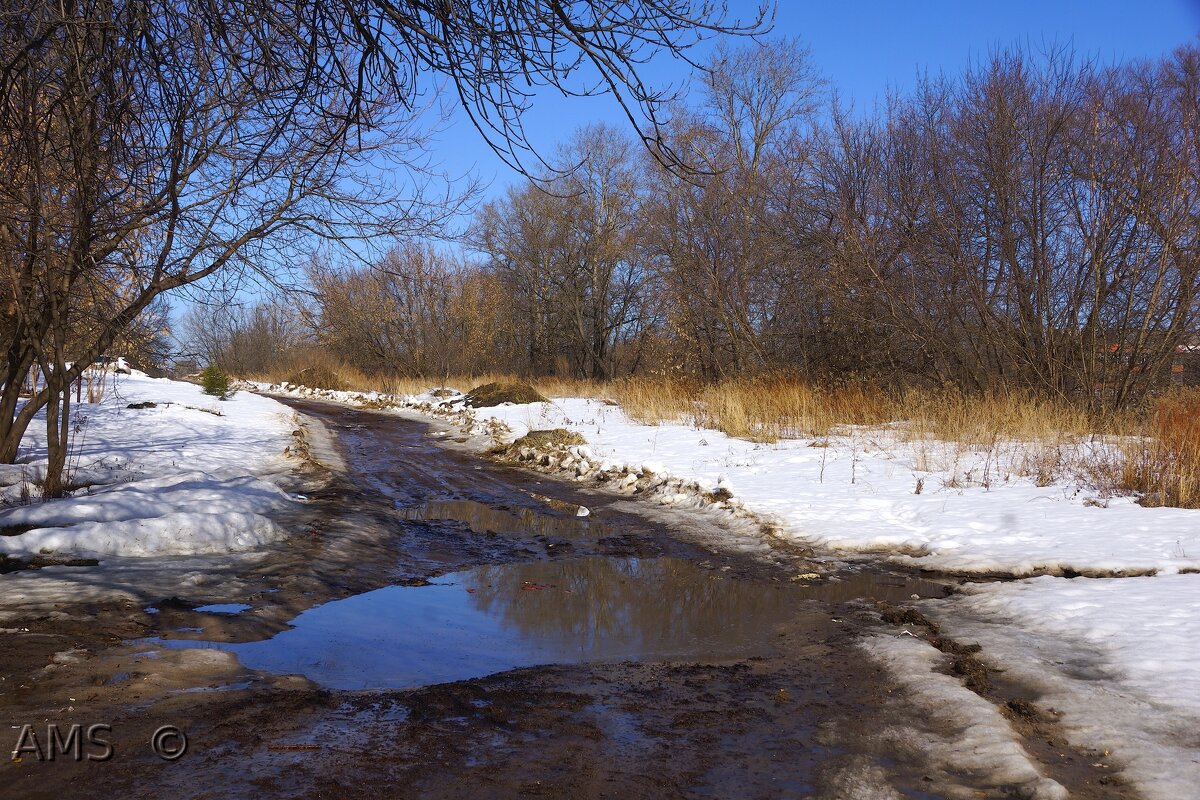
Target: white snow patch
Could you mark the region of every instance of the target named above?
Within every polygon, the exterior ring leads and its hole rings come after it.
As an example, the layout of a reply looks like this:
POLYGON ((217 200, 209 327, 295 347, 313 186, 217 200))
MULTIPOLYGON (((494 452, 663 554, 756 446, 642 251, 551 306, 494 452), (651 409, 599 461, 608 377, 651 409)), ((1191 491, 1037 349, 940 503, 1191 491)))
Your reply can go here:
POLYGON ((262 514, 232 511, 215 512, 170 512, 156 517, 104 522, 83 522, 63 528, 41 528, 0 541, 0 550, 13 555, 30 555, 38 553, 67 553, 88 556, 113 556, 136 557, 238 552, 256 548, 285 537, 285 532, 271 520, 262 514))
POLYGON ((911 744, 918 743, 933 766, 949 773, 965 773, 994 787, 1015 785, 1024 788, 1023 796, 1060 800, 1069 796, 1064 787, 1041 774, 1020 744, 1018 737, 994 705, 965 687, 958 679, 935 671, 945 656, 919 638, 900 636, 876 636, 861 642, 862 648, 886 667, 890 673, 908 692, 907 702, 920 713, 917 718, 929 721, 947 735, 937 736, 915 728, 894 733, 911 744))
POLYGON ((1041 694, 1038 703, 1062 711, 1061 723, 1072 743, 1109 751, 1146 798, 1168 800, 1193 796, 1200 777, 1200 574, 1186 574, 1116 579, 1066 579, 1042 577, 1012 583, 969 585, 969 594, 923 605, 921 610, 944 625, 954 637, 964 636, 983 645, 980 657, 1041 694))
POLYGON ((1096 494, 1065 480, 1039 487, 1032 478, 1019 476, 1017 464, 997 464, 942 442, 905 442, 895 431, 854 429, 838 436, 757 443, 682 424, 643 425, 628 418, 620 408, 593 400, 567 397, 550 402, 473 410, 478 434, 484 422, 498 421, 510 428, 512 441, 531 430, 561 426, 587 438, 588 459, 604 469, 618 467, 699 482, 703 487, 728 489, 748 510, 780 524, 786 535, 828 549, 853 552, 878 552, 894 560, 923 568, 965 573, 1001 572, 1018 576, 1061 571, 1101 574, 1115 572, 1170 572, 1200 568, 1200 511, 1170 508, 1143 508, 1131 498, 1109 499, 1105 508, 1093 504, 1096 494), (945 469, 935 470, 930 451, 945 452, 945 469), (922 493, 914 494, 917 479, 922 479, 922 493))
POLYGON ((282 538, 286 533, 267 516, 292 503, 285 491, 264 479, 292 468, 282 451, 292 443, 295 414, 277 401, 240 391, 229 401, 219 401, 192 384, 148 377, 136 372, 131 376, 109 375, 106 394, 101 402, 76 404, 66 479, 79 487, 70 497, 37 503, 37 485, 46 468, 44 423, 35 420, 21 447, 30 454, 22 463, 0 468, 0 501, 15 506, 0 510, 0 527, 18 526, 34 528, 20 534, 0 537, 0 553, 27 555, 42 553, 95 556, 160 556, 245 551, 282 538), (129 403, 156 403, 154 408, 130 409, 129 403), (31 494, 36 502, 22 506, 23 495, 31 494))

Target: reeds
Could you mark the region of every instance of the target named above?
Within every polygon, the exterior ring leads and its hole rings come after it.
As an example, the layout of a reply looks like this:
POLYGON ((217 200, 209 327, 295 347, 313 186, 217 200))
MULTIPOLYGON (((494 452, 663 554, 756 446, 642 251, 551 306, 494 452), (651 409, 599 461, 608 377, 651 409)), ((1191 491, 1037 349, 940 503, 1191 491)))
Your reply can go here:
POLYGON ((1180 389, 1160 397, 1155 403, 1148 425, 1148 435, 1125 445, 1119 476, 1121 490, 1140 494, 1142 505, 1200 508, 1200 389, 1180 389))

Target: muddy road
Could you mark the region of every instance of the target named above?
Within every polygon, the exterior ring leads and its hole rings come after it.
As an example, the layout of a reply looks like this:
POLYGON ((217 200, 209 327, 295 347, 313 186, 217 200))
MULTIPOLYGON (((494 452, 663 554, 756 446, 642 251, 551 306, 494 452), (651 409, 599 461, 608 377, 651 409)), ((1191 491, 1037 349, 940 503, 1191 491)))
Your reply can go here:
MULTIPOLYGON (((345 468, 299 476, 294 490, 307 501, 286 523, 296 532, 286 544, 245 559, 175 562, 125 591, 130 598, 33 611, 0 639, 0 728, 15 744, 28 724, 41 747, 0 762, 1 797, 259 798, 494 797, 1018 797, 1020 789, 928 759, 924 743, 956 735, 921 716, 856 643, 865 635, 899 635, 880 620, 879 609, 945 593, 950 584, 765 546, 752 532, 720 530, 709 516, 659 512, 627 499, 482 459, 418 420, 312 401, 285 400, 309 419, 310 437, 336 450, 345 468), (147 743, 165 725, 187 735, 186 753, 167 761, 147 743), (82 753, 46 759, 52 725, 63 733, 80 724, 82 753)), ((1076 764, 1087 759, 1049 741, 1041 768, 1082 797, 1129 796, 1097 785, 1076 764)))

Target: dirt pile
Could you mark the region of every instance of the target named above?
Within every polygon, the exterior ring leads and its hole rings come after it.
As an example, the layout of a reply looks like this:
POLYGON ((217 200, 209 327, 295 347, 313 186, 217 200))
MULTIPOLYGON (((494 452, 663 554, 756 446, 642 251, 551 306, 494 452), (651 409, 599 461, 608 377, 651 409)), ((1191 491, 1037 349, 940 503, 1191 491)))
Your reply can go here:
POLYGON ((578 433, 559 428, 543 430, 533 430, 513 443, 512 448, 528 447, 541 449, 562 448, 587 444, 586 439, 578 433))
POLYGON ((497 406, 507 402, 521 404, 539 402, 547 402, 547 399, 530 386, 525 384, 495 382, 482 385, 471 390, 464 399, 467 406, 477 408, 497 406))

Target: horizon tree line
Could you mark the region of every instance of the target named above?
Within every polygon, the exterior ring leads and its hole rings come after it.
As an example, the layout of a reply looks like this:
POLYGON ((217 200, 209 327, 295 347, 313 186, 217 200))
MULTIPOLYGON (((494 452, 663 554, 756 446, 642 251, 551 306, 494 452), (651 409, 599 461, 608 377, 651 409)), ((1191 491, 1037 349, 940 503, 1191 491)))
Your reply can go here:
POLYGON ((672 107, 662 142, 694 169, 667 170, 619 129, 597 124, 578 130, 560 149, 556 162, 572 168, 541 171, 480 208, 464 241, 470 257, 415 243, 398 247, 368 269, 312 262, 307 293, 295 312, 307 334, 272 345, 276 360, 299 340, 369 374, 431 376, 493 372, 608 380, 641 374, 681 375, 708 381, 765 371, 786 371, 808 381, 871 381, 890 387, 951 387, 969 393, 1019 390, 1064 399, 1098 412, 1127 408, 1164 387, 1197 341, 1200 281, 1200 48, 1189 43, 1163 59, 1103 66, 1058 49, 1035 56, 1020 50, 1000 52, 955 77, 926 77, 906 96, 892 96, 876 114, 856 113, 833 100, 798 42, 778 41, 737 50, 718 48, 703 78, 700 102, 672 107))

